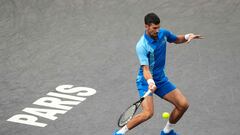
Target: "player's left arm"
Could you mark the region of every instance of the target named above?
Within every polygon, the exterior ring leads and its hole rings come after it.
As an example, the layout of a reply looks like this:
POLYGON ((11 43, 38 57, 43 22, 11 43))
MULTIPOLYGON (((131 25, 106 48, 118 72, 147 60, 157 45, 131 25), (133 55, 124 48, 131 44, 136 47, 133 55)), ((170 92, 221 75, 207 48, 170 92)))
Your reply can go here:
POLYGON ((188 44, 189 43, 194 39, 203 39, 203 36, 199 35, 196 35, 192 33, 188 33, 190 34, 181 35, 177 35, 177 39, 173 42, 176 44, 187 43, 188 44))

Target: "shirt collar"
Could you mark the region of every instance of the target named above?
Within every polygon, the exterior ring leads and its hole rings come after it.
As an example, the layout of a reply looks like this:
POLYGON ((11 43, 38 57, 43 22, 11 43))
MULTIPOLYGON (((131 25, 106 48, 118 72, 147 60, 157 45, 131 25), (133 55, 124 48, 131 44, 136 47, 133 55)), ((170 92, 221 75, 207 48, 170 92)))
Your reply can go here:
POLYGON ((153 38, 146 34, 146 30, 144 33, 144 37, 146 38, 148 42, 152 44, 153 43, 157 40, 154 40, 153 38))

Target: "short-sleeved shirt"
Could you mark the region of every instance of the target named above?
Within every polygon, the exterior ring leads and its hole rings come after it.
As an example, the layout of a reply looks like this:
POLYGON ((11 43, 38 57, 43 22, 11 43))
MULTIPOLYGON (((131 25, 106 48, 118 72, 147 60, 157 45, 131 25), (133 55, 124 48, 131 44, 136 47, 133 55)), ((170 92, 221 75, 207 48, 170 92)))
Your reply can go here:
POLYGON ((143 71, 142 66, 144 65, 148 65, 151 73, 155 82, 165 81, 163 80, 168 78, 166 77, 165 72, 165 71, 166 49, 167 42, 171 43, 172 42, 176 41, 177 37, 176 35, 166 29, 160 28, 158 34, 158 39, 156 40, 152 38, 146 34, 146 30, 138 42, 136 46, 136 50, 138 58, 140 63, 140 67, 138 73, 138 75, 136 81, 138 82, 142 82, 142 81, 146 82, 146 81, 143 75, 143 71))

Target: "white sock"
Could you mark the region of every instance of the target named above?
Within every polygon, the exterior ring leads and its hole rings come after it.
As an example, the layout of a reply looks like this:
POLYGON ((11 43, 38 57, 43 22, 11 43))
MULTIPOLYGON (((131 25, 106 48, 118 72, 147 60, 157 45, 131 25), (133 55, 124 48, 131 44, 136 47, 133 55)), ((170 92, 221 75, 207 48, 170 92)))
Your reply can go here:
POLYGON ((175 124, 172 124, 168 121, 164 129, 163 130, 164 133, 168 133, 174 128, 175 124))
POLYGON ((120 129, 117 133, 120 134, 124 134, 129 130, 126 124, 125 126, 120 129))

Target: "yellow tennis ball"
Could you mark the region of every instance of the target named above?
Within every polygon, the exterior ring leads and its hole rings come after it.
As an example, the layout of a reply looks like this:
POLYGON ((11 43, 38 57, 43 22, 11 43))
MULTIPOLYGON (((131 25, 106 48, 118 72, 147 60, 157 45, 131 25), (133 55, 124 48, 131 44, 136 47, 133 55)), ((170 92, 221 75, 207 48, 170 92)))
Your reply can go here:
POLYGON ((170 116, 171 115, 167 112, 163 112, 162 115, 163 120, 164 119, 168 119, 170 116))

